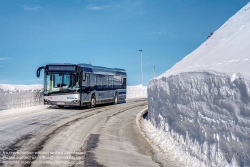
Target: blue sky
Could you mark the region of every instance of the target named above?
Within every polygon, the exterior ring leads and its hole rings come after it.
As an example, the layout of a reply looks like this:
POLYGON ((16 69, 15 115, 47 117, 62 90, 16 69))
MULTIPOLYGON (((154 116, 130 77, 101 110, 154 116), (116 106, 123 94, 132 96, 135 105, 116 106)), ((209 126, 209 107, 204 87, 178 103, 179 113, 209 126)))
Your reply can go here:
POLYGON ((154 65, 156 68, 156 75, 159 75, 166 71, 188 54, 194 50, 205 41, 208 35, 216 30, 240 9, 250 1, 248 0, 10 0, 0 0, 0 83, 13 84, 43 84, 42 77, 38 79, 35 74, 37 68, 49 63, 88 63, 93 60, 93 65, 126 69, 128 77, 128 85, 136 85, 141 84, 140 57, 140 52, 135 50, 143 49, 143 61, 144 85, 146 85, 152 77, 152 72, 154 65))

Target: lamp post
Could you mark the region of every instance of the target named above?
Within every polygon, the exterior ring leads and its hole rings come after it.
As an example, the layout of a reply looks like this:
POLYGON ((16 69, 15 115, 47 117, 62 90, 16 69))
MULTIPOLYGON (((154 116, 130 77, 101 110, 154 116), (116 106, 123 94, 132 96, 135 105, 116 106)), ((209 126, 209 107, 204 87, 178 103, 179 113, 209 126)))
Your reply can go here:
POLYGON ((142 60, 142 50, 141 49, 136 51, 140 51, 141 53, 141 69, 142 81, 142 87, 143 85, 143 73, 142 60))

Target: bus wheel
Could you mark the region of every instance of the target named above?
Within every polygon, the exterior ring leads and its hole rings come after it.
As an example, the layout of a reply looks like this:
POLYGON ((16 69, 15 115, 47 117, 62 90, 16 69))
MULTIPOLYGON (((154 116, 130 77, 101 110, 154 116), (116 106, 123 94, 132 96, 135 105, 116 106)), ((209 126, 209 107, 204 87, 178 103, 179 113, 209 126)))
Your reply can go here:
POLYGON ((64 106, 62 105, 58 105, 58 108, 64 108, 64 106))
POLYGON ((95 95, 92 95, 91 97, 90 108, 95 108, 96 106, 96 100, 95 95))
POLYGON ((118 96, 116 92, 113 104, 117 104, 118 102, 118 96))

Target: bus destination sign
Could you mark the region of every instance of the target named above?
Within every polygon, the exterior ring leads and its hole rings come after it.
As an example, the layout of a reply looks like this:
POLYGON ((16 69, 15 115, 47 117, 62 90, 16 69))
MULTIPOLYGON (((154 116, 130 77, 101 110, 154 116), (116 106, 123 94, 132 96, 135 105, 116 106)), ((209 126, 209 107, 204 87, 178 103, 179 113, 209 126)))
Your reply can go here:
POLYGON ((68 65, 49 65, 48 67, 48 71, 75 71, 76 70, 76 66, 68 65))

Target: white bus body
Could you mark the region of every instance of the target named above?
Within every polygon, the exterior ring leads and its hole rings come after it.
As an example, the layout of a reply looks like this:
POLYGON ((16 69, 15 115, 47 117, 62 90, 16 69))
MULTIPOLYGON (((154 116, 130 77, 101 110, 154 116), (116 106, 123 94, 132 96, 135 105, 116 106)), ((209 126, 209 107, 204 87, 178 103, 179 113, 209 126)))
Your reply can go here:
POLYGON ((116 104, 120 101, 124 101, 126 98, 126 71, 123 69, 113 68, 109 68, 97 66, 93 66, 89 64, 50 64, 38 68, 37 73, 37 77, 41 76, 40 75, 40 71, 44 68, 44 104, 51 105, 58 105, 59 107, 68 106, 85 106, 94 107, 98 104, 108 103, 112 103, 116 104))

